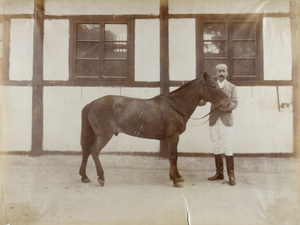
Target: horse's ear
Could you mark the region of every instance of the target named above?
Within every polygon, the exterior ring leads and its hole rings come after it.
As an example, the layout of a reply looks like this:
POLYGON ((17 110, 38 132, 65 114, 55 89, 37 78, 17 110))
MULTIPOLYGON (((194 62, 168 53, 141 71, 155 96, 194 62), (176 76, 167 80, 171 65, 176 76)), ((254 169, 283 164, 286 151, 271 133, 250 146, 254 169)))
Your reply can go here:
POLYGON ((210 77, 209 74, 205 71, 203 75, 204 80, 207 81, 211 78, 210 77))

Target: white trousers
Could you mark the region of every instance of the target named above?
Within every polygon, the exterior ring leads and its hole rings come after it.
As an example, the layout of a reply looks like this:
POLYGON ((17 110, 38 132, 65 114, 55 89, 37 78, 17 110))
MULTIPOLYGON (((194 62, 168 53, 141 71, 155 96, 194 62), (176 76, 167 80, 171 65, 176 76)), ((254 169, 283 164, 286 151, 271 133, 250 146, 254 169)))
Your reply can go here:
POLYGON ((232 156, 233 154, 232 149, 234 134, 232 125, 231 127, 229 127, 224 125, 220 119, 219 118, 214 126, 210 126, 210 137, 213 145, 214 153, 215 154, 220 154, 224 153, 227 156, 232 156))

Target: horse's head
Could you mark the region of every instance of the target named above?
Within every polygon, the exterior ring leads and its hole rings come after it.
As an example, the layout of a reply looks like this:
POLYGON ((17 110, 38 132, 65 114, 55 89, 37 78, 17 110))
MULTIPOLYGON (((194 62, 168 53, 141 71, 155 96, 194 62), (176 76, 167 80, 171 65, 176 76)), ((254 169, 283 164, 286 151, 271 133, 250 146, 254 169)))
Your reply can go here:
POLYGON ((205 72, 203 75, 204 86, 205 86, 202 96, 201 96, 203 100, 210 102, 215 105, 225 107, 228 105, 229 101, 229 97, 222 91, 217 83, 210 75, 205 72))

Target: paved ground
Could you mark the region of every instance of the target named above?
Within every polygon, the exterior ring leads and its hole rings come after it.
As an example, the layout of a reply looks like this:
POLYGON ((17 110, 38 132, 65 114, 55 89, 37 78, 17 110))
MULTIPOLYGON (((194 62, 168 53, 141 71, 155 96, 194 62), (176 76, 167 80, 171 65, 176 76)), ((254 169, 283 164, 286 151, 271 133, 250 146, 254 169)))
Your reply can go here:
POLYGON ((186 181, 183 188, 174 188, 168 177, 168 160, 155 157, 142 156, 101 155, 101 160, 106 174, 106 182, 104 188, 98 185, 94 165, 90 158, 88 169, 88 174, 93 182, 87 184, 81 183, 78 172, 81 156, 48 155, 39 157, 8 155, 0 155, 0 224, 21 225, 51 225, 55 224, 64 225, 90 225, 94 224, 115 225, 200 225, 238 225, 242 224, 257 225, 289 224, 300 225, 300 162, 292 158, 250 158, 236 157, 235 162, 237 184, 232 187, 228 185, 227 180, 214 182, 208 181, 207 177, 214 174, 214 165, 213 158, 197 158, 179 157, 179 169, 186 181))

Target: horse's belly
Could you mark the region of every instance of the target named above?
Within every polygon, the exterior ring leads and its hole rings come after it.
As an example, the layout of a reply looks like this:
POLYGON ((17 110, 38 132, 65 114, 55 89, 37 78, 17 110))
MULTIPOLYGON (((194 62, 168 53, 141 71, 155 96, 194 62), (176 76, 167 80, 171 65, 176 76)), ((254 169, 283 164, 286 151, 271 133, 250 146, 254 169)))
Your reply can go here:
POLYGON ((181 118, 178 114, 168 107, 164 107, 164 105, 159 105, 156 101, 152 100, 137 100, 127 99, 127 104, 115 104, 114 111, 114 117, 116 120, 116 124, 120 132, 125 133, 129 135, 143 138, 156 139, 165 139, 168 137, 172 136, 173 133, 182 133, 179 131, 184 130, 184 123, 181 118))
POLYGON ((164 139, 166 136, 166 132, 163 125, 154 121, 139 121, 135 119, 131 119, 133 120, 129 120, 125 123, 119 125, 119 128, 122 133, 125 133, 129 135, 143 138, 156 139, 164 139))

